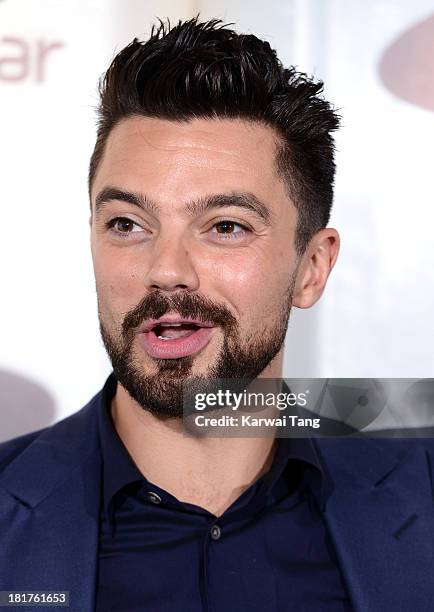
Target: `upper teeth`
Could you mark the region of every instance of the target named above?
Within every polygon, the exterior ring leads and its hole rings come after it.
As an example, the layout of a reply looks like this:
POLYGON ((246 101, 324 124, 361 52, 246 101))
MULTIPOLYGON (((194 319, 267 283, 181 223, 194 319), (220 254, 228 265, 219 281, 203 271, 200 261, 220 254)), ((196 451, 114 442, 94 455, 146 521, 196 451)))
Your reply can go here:
POLYGON ((169 327, 180 326, 183 324, 181 323, 161 323, 158 325, 165 327, 169 327))

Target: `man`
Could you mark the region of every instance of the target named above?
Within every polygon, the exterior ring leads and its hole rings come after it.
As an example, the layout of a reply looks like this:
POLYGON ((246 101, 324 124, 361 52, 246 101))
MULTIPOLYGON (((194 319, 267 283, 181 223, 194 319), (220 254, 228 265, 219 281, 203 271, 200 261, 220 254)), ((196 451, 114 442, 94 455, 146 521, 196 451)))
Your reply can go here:
POLYGON ((284 340, 291 307, 308 308, 319 299, 338 255, 339 235, 327 226, 332 200, 334 170, 332 134, 339 119, 321 95, 321 85, 292 69, 284 69, 269 45, 253 36, 239 35, 215 20, 201 24, 196 18, 171 28, 161 24, 144 44, 135 40, 116 56, 102 83, 97 143, 90 164, 91 238, 101 334, 114 369, 103 388, 82 410, 51 427, 1 444, 0 507, 0 583, 2 591, 69 591, 69 608, 75 611, 323 610, 430 610, 434 589, 428 577, 433 561, 432 446, 429 441, 184 436, 183 390, 190 381, 206 383, 215 379, 275 379, 281 377, 284 340))

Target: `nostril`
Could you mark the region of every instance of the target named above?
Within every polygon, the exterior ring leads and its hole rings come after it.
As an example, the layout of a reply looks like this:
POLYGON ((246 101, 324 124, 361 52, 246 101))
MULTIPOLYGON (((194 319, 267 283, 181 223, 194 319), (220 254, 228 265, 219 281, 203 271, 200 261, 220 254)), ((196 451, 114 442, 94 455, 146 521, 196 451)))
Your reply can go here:
POLYGON ((184 289, 188 289, 188 285, 182 284, 178 284, 172 287, 170 287, 166 285, 160 284, 161 285, 156 284, 152 284, 151 286, 150 284, 150 288, 159 290, 163 290, 168 291, 173 290, 184 289))

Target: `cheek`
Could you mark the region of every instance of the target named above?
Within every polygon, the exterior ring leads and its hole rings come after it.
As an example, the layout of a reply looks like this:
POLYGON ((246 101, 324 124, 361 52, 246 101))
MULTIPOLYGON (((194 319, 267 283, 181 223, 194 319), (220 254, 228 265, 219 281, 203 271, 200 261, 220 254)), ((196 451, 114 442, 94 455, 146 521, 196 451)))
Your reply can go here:
POLYGON ((135 269, 130 260, 118 253, 115 257, 102 257, 94 259, 94 266, 96 285, 99 301, 104 311, 112 313, 114 318, 117 318, 116 314, 120 313, 123 317, 127 311, 133 307, 143 298, 144 292, 144 286, 139 272, 135 269))
POLYGON ((283 265, 283 255, 279 265, 276 257, 265 257, 263 253, 242 251, 238 253, 232 253, 215 261, 212 270, 204 271, 203 278, 214 278, 214 287, 235 309, 242 319, 250 319, 263 318, 273 309, 273 305, 281 301, 282 297, 282 288, 289 284, 288 267, 283 265))

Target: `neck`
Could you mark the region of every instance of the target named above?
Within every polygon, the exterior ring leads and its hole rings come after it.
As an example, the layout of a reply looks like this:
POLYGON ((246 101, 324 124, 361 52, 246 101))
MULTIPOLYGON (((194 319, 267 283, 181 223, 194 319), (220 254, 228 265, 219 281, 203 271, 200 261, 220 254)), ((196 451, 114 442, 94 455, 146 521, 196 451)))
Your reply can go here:
MULTIPOLYGON (((182 419, 173 419, 161 420, 139 405, 119 383, 111 407, 112 419, 117 432, 126 448, 139 470, 148 481, 158 486, 182 501, 200 506, 218 517, 254 482, 270 469, 277 442, 273 437, 219 438, 206 437, 200 438, 184 436, 182 419)), ((281 378, 281 356, 271 362, 259 378, 281 378)))

